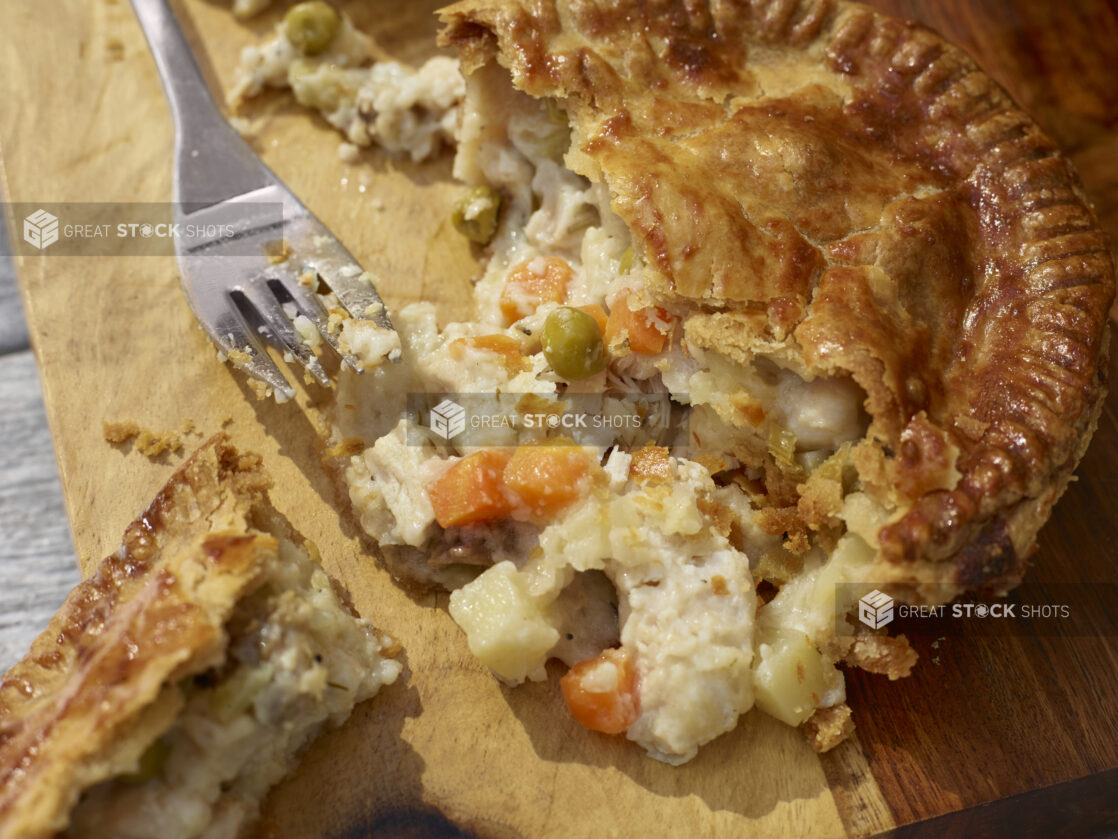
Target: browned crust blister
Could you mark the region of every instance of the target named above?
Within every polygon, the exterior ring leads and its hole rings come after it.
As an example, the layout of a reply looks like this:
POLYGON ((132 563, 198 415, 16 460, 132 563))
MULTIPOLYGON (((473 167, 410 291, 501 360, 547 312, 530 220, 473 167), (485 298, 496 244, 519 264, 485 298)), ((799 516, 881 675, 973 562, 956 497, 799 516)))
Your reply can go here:
POLYGON ((963 589, 1004 590, 1019 581, 1039 530, 1084 452, 1105 397, 1109 306, 1114 294, 1114 270, 1105 240, 1074 171, 1056 146, 966 54, 923 27, 881 15, 859 4, 824 0, 744 0, 706 3, 467 0, 443 10, 443 42, 458 48, 467 71, 495 59, 509 70, 516 86, 533 95, 565 99, 575 139, 567 164, 610 187, 613 210, 628 224, 649 268, 644 277, 650 293, 684 316, 688 340, 722 351, 731 333, 796 351, 809 374, 850 374, 865 392, 870 430, 852 455, 867 490, 903 513, 879 532, 878 576, 932 600, 963 589))
POLYGON ((64 827, 66 816, 83 788, 132 768, 143 749, 170 725, 181 698, 166 685, 219 663, 224 654, 226 622, 239 598, 251 588, 268 559, 275 557, 276 539, 251 527, 268 485, 257 456, 240 454, 219 434, 210 440, 179 469, 141 517, 128 527, 121 550, 104 560, 91 578, 78 585, 27 654, 0 682, 0 837, 51 836, 64 827))

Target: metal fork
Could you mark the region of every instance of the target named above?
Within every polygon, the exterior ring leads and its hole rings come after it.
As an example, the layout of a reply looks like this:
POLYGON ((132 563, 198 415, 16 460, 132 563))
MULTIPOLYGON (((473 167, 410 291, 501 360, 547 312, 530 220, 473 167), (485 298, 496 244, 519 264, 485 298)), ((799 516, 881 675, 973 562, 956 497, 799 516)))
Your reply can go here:
POLYGON ((332 384, 318 357, 293 324, 296 315, 306 316, 347 366, 361 373, 361 361, 338 344, 337 316, 333 324, 320 295, 323 283, 345 310, 333 314, 367 320, 384 329, 393 329, 387 312, 373 284, 348 251, 260 159, 220 113, 167 0, 131 0, 152 52, 175 120, 174 220, 181 234, 175 240, 183 288, 196 317, 224 356, 273 389, 280 402, 296 393, 262 346, 261 338, 301 364, 323 386, 332 384))

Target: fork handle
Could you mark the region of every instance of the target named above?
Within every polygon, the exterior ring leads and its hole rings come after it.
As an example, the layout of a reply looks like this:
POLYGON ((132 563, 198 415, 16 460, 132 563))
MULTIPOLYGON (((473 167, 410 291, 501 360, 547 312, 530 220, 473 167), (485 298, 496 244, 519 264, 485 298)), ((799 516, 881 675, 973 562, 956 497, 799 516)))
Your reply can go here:
POLYGON ((209 89, 180 26, 166 0, 132 0, 132 4, 154 57, 172 112, 175 124, 176 201, 207 205, 260 188, 272 181, 271 174, 244 140, 232 127, 221 113, 209 89))

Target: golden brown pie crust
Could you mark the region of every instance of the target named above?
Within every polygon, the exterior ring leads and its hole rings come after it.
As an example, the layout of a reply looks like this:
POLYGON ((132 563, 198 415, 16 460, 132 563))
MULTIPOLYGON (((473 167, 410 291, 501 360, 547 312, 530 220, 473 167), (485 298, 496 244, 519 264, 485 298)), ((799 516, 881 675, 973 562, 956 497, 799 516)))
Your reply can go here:
POLYGON ((250 588, 276 549, 276 539, 256 526, 284 534, 286 525, 263 504, 268 483, 257 455, 239 454, 220 433, 209 441, 178 470, 141 517, 128 527, 120 550, 103 561, 93 576, 76 587, 27 655, 0 680, 0 836, 50 836, 65 827, 67 815, 82 790, 132 767, 141 751, 168 726, 178 708, 160 698, 164 685, 218 664, 225 653, 225 624, 239 598, 250 588))
POLYGON ((1072 167, 1054 144, 966 54, 919 25, 886 17, 858 4, 825 0, 713 0, 709 2, 466 0, 443 10, 443 43, 457 47, 467 73, 494 60, 509 70, 515 85, 532 96, 565 98, 574 134, 568 166, 610 187, 613 210, 628 224, 648 267, 645 278, 651 297, 684 315, 687 342, 734 356, 760 344, 795 350, 809 374, 850 374, 866 393, 870 430, 853 454, 863 485, 906 512, 879 532, 878 579, 911 586, 912 596, 942 600, 946 590, 1007 589, 1019 581, 1037 533, 1085 450, 1104 399, 1114 272, 1107 245, 1072 167), (947 583, 933 594, 923 583, 947 583))

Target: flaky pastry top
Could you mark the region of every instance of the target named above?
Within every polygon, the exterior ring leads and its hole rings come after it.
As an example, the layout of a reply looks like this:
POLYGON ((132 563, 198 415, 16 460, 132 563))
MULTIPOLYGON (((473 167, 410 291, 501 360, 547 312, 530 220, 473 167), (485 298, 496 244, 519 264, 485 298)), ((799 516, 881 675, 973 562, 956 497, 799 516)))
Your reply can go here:
POLYGON ((268 485, 258 456, 238 453, 221 434, 207 442, 175 474, 144 513, 128 527, 121 548, 102 562, 93 575, 75 588, 27 655, 0 680, 0 836, 51 836, 65 826, 67 815, 83 789, 133 766, 143 749, 170 724, 181 697, 163 690, 166 685, 220 663, 225 656, 226 624, 238 600, 254 587, 267 563, 276 561, 276 538, 252 526, 268 485))
POLYGON ((865 392, 870 429, 854 455, 863 483, 901 513, 878 533, 879 557, 897 579, 1003 589, 1018 580, 1038 530, 1085 449, 1104 396, 1114 270, 1107 246, 1075 173, 1057 147, 965 53, 919 25, 886 17, 856 3, 825 0, 571 0, 465 0, 443 10, 443 43, 457 47, 467 73, 494 60, 507 68, 516 87, 534 96, 560 99, 573 124, 569 167, 609 186, 613 210, 628 224, 646 265, 647 293, 682 316, 687 342, 747 360, 757 345, 793 348, 806 375, 850 375, 865 392))

